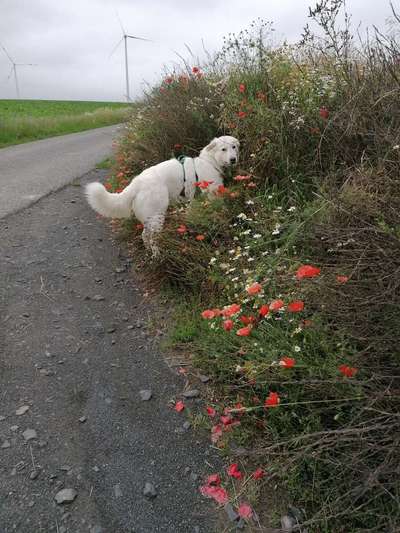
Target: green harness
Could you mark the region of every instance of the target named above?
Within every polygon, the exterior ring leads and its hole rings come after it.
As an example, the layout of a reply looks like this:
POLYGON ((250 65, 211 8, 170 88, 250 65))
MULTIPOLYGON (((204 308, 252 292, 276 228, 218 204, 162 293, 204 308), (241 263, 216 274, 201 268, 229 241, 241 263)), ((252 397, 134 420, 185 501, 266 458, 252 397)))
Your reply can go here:
MULTIPOLYGON (((177 161, 182 165, 183 175, 183 184, 184 182, 183 188, 180 194, 180 196, 186 197, 185 196, 186 174, 184 164, 185 163, 185 159, 189 156, 181 155, 177 158, 177 161)), ((195 173, 195 182, 197 183, 199 180, 195 166, 193 160, 193 165, 195 173)))

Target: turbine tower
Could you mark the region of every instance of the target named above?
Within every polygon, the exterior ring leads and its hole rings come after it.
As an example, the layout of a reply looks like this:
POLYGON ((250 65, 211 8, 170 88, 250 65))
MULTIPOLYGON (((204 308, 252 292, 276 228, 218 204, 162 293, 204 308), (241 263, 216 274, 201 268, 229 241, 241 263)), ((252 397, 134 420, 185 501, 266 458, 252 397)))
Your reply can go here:
POLYGON ((126 88, 126 98, 128 102, 132 102, 130 95, 129 75, 128 60, 128 39, 141 40, 141 41, 154 42, 152 40, 140 37, 127 34, 123 26, 118 13, 116 13, 122 32, 122 37, 110 54, 110 58, 111 57, 123 40, 124 41, 125 61, 125 66, 126 88))
POLYGON ((0 46, 3 50, 10 62, 12 66, 9 74, 7 79, 11 79, 10 78, 13 74, 15 83, 17 98, 20 99, 20 93, 18 80, 17 71, 17 67, 24 66, 38 66, 35 64, 30 64, 17 63, 13 60, 8 52, 4 46, 0 44, 0 46))

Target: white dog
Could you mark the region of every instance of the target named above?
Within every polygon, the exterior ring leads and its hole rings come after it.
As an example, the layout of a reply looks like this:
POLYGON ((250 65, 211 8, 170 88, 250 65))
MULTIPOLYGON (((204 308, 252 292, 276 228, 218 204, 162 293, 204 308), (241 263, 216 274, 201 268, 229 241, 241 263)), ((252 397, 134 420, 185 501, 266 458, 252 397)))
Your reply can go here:
POLYGON ((239 141, 232 136, 223 136, 214 139, 203 149, 198 157, 194 158, 186 157, 181 161, 170 159, 147 169, 133 179, 131 183, 120 193, 109 193, 102 184, 96 182, 88 184, 86 188, 87 199, 92 208, 103 216, 114 218, 130 218, 133 213, 144 226, 142 237, 146 248, 150 248, 154 256, 158 254, 156 239, 163 226, 166 212, 170 203, 185 199, 189 201, 193 199, 196 188, 196 182, 208 181, 212 182, 206 190, 213 195, 223 183, 223 173, 225 168, 233 166, 238 162, 239 152, 239 141))

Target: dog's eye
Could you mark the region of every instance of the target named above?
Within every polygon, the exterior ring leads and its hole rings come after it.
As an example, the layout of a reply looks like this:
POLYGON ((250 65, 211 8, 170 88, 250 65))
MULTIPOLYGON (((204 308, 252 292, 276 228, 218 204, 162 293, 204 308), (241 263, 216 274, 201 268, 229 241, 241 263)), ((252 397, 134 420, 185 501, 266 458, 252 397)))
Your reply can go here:
POLYGON ((222 148, 222 151, 226 151, 226 148, 222 148))
POLYGON ((235 150, 236 150, 236 146, 231 147, 235 150))

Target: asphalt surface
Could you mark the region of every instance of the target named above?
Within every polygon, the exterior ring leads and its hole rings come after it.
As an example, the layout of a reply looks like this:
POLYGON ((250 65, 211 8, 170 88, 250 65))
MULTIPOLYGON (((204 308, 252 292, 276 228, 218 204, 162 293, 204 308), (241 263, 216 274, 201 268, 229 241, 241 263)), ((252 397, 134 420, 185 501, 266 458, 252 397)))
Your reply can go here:
POLYGON ((215 523, 214 505, 200 496, 198 488, 204 476, 221 468, 207 435, 200 435, 185 425, 187 411, 200 407, 200 399, 185 400, 185 413, 174 412, 170 402, 179 399, 187 380, 167 366, 159 347, 159 335, 154 333, 155 304, 149 302, 131 270, 131 259, 123 248, 112 240, 110 227, 89 209, 83 196, 82 184, 104 178, 106 171, 92 171, 83 178, 49 195, 27 208, 0 220, 0 533, 7 533, 157 533, 189 533, 222 531, 215 523), (64 488, 77 491, 73 503, 56 504, 55 495, 64 488), (150 499, 142 493, 146 482, 154 485, 156 496, 150 499), (143 402, 139 392, 150 388, 153 397, 143 402))
POLYGON ((112 152, 112 140, 117 134, 121 126, 116 125, 32 142, 0 149, 0 218, 17 211, 31 204, 39 199, 44 195, 56 190, 89 171, 112 152))

